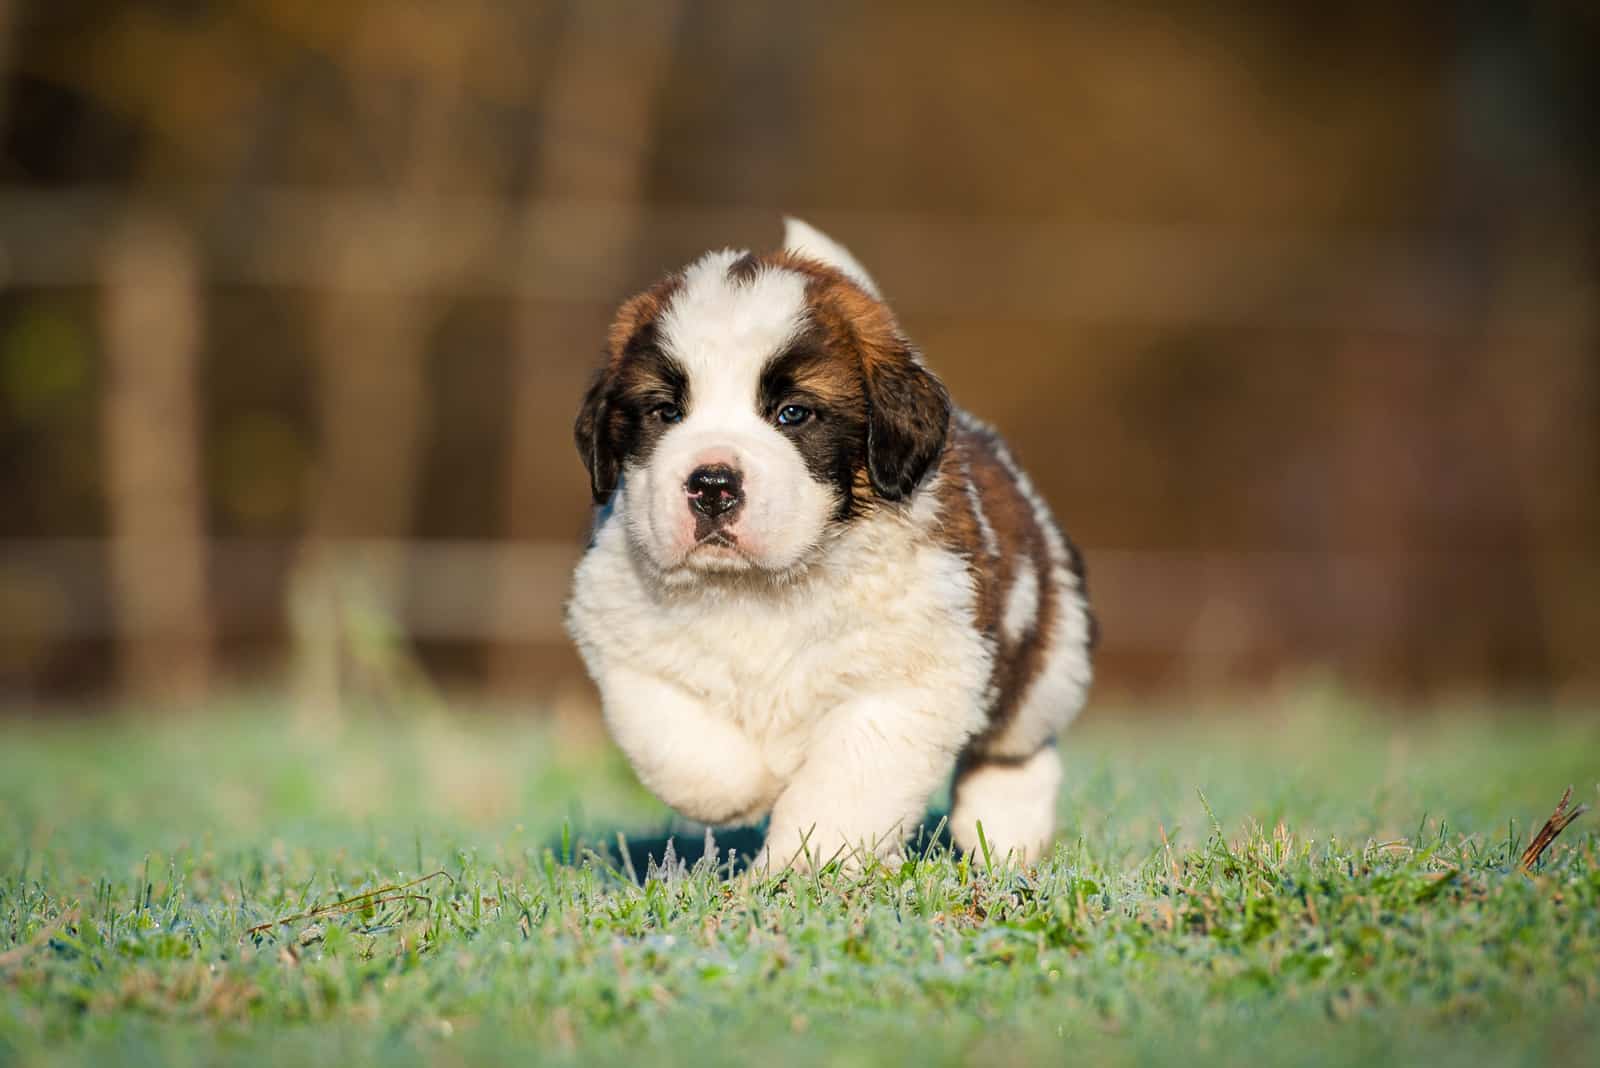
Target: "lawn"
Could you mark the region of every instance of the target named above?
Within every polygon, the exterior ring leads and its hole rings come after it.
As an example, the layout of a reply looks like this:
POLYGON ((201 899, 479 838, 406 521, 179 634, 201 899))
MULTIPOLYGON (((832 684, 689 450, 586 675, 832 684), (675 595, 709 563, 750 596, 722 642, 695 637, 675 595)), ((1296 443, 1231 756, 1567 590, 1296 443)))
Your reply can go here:
POLYGON ((1579 818, 1526 874, 1517 858, 1567 785, 1592 805, 1600 778, 1600 716, 1546 719, 1513 709, 1447 709, 1407 718, 1314 693, 1243 712, 1102 708, 1067 736, 1061 841, 1049 863, 1020 871, 997 857, 953 857, 932 838, 901 867, 771 879, 725 878, 696 828, 680 827, 680 863, 646 864, 670 820, 602 740, 506 717, 425 713, 361 719, 334 731, 298 731, 268 703, 236 703, 185 721, 121 717, 0 727, 0 1063, 464 1063, 515 1058, 583 1063, 1015 1063, 1598 1064, 1600 1060, 1600 815, 1579 818))

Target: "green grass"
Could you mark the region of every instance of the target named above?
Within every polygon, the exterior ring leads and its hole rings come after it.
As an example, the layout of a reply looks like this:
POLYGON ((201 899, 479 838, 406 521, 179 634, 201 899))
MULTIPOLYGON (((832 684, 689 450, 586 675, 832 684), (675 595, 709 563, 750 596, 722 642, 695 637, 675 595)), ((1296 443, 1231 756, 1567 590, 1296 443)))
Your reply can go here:
POLYGON ((629 871, 613 847, 617 833, 659 834, 669 820, 604 743, 583 744, 524 721, 420 717, 360 722, 318 737, 297 733, 269 711, 232 707, 204 720, 0 725, 0 1063, 460 1063, 504 1059, 607 1063, 1002 1063, 1069 1059, 1084 1062, 1600 1064, 1600 817, 1580 818, 1527 876, 1515 857, 1569 782, 1592 804, 1600 774, 1600 723, 1464 713, 1386 722, 1338 700, 1307 698, 1237 720, 1206 713, 1129 720, 1107 709, 1067 735, 1061 842, 1052 861, 1028 872, 931 848, 899 869, 727 882, 707 859, 692 869, 629 871), (444 871, 356 910, 305 917, 250 935, 250 927, 444 871))

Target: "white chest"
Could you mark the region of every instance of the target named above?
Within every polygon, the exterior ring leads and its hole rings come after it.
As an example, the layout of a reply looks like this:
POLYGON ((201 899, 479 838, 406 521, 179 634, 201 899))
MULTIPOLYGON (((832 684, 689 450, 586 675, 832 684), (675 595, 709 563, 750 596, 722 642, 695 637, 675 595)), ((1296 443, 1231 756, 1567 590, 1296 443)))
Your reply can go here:
POLYGON ((570 615, 574 635, 597 676, 613 663, 669 681, 703 701, 708 711, 735 724, 761 746, 777 770, 799 759, 811 730, 832 709, 863 694, 926 686, 977 697, 987 675, 988 655, 972 624, 972 589, 963 562, 898 525, 865 532, 831 550, 828 563, 785 585, 731 583, 680 590, 653 588, 631 557, 621 522, 608 522, 578 571, 570 615))

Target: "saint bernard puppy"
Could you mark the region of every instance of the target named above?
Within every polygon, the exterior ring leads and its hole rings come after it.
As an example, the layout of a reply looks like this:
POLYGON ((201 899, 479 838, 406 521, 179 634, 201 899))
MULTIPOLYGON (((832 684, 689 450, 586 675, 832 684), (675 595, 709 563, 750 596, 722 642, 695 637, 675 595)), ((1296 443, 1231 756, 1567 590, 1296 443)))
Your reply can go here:
POLYGON ((845 249, 805 223, 790 219, 780 253, 713 252, 623 304, 610 331, 607 358, 582 403, 574 433, 599 507, 591 545, 577 569, 567 624, 600 691, 605 722, 645 785, 683 815, 715 825, 771 818, 757 868, 893 857, 954 768, 952 831, 962 849, 979 846, 979 823, 993 853, 1036 860, 1050 845, 1061 770, 1054 739, 1086 699, 1094 634, 1080 558, 995 431, 958 409, 902 332, 872 279, 845 249))

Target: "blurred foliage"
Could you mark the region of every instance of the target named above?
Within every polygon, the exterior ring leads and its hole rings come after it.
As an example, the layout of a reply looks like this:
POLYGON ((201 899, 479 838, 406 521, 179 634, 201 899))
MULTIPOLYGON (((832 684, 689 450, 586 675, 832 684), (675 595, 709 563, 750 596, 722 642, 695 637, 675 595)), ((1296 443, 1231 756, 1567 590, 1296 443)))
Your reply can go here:
MULTIPOLYGON (((1591 636, 1600 626, 1600 240, 1600 157, 1594 137, 1600 22, 1584 4, 1119 5, 763 4, 467 0, 464 4, 33 0, 0 29, 0 263, 14 284, 0 294, 0 537, 110 536, 100 431, 103 342, 94 238, 127 209, 158 210, 193 237, 204 314, 200 382, 205 529, 219 538, 409 537, 578 543, 587 501, 567 435, 573 407, 616 299, 708 246, 771 243, 781 212, 814 216, 871 264, 913 335, 965 405, 999 424, 1088 555, 1108 634, 1102 676, 1113 685, 1241 685, 1328 664, 1360 684, 1427 691, 1488 684, 1565 697, 1600 684, 1591 636)), ((0 693, 98 687, 107 677, 103 643, 34 638, 1 656, 0 693)), ((282 653, 292 567, 274 566, 214 589, 222 618, 275 619, 244 638, 282 653), (267 590, 281 607, 267 613, 230 601, 267 590)), ((484 649, 425 648, 440 674, 482 682, 484 649)), ((517 648, 539 682, 574 672, 571 657, 517 648)), ((91 617, 103 596, 73 587, 69 618, 91 617)), ((21 591, 64 581, 57 573, 14 567, 21 591)))
POLYGON ((292 530, 301 502, 301 479, 308 463, 306 444, 291 424, 273 413, 244 413, 220 431, 215 449, 213 495, 222 502, 232 525, 244 530, 292 530))
POLYGON ((43 302, 29 306, 16 318, 0 346, 0 385, 9 404, 9 414, 24 424, 36 425, 46 423, 75 397, 81 396, 87 385, 91 343, 84 334, 81 323, 59 308, 43 302))

